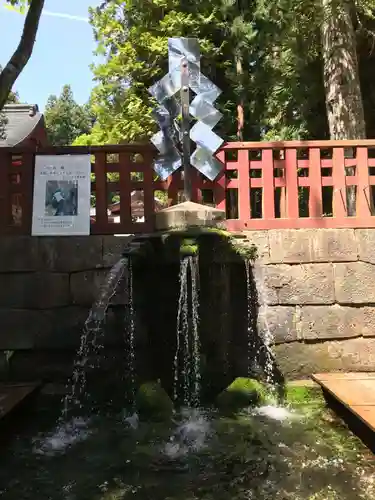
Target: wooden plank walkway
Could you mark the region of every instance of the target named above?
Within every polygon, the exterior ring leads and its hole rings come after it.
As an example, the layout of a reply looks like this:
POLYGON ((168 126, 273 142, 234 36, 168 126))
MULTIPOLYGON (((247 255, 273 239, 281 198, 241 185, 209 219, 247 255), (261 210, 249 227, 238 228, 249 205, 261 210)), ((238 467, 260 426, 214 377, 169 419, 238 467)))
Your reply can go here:
POLYGON ((31 396, 34 392, 40 388, 41 384, 39 381, 34 383, 12 384, 0 384, 0 420, 4 418, 7 415, 25 400, 29 396, 31 396))
POLYGON ((356 416, 375 433, 375 373, 361 372, 362 373, 352 372, 348 373, 325 373, 312 375, 312 379, 341 403, 356 416))

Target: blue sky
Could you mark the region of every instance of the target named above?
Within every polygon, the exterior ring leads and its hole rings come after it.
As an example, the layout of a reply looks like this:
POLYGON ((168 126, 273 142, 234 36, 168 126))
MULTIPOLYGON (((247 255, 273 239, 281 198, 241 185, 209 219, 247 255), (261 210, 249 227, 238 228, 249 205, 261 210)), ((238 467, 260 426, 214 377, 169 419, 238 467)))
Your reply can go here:
MULTIPOLYGON (((99 5, 101 0, 46 0, 44 14, 41 20, 34 50, 30 60, 28 64, 16 82, 14 89, 18 91, 21 101, 37 105, 43 110, 47 99, 50 94, 60 94, 61 89, 64 84, 71 84, 76 101, 82 104, 88 100, 93 85, 92 76, 89 66, 94 60, 93 52, 96 48, 91 27, 87 21, 88 13, 88 7, 99 5)), ((9 11, 4 6, 6 0, 0 0, 0 65, 4 65, 8 60, 19 42, 23 27, 24 17, 18 13, 9 11)))

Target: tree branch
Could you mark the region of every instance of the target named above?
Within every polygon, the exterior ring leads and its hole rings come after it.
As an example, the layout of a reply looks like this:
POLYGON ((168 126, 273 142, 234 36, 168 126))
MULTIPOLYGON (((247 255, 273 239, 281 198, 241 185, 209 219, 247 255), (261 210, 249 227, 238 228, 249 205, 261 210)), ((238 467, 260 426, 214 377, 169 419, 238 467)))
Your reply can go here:
POLYGON ((25 21, 23 31, 19 45, 6 65, 0 74, 0 111, 6 103, 9 94, 15 82, 29 60, 33 50, 41 16, 45 1, 46 0, 31 0, 25 21))

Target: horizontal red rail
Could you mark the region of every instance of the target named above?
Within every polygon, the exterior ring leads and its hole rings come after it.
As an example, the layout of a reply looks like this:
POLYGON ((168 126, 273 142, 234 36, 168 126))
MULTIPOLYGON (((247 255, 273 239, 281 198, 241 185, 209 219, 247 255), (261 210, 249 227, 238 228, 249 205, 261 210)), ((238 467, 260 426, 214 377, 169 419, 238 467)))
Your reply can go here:
MULTIPOLYGON (((229 230, 251 229, 375 227, 373 193, 375 189, 375 140, 357 141, 298 141, 276 142, 234 142, 224 144, 216 156, 223 164, 223 169, 214 181, 209 181, 196 171, 192 170, 192 180, 194 201, 213 205, 225 211, 229 230)), ((36 154, 92 154, 92 190, 96 207, 91 219, 91 233, 98 234, 135 233, 154 230, 154 213, 164 202, 165 206, 177 203, 183 190, 183 180, 180 170, 165 181, 158 180, 152 167, 157 150, 150 144, 125 144, 121 145, 62 147, 49 147, 36 151, 14 148, 1 148, 0 153, 0 234, 30 234, 32 209, 34 164, 36 154), (116 212, 110 213, 109 207, 118 201, 116 212)))

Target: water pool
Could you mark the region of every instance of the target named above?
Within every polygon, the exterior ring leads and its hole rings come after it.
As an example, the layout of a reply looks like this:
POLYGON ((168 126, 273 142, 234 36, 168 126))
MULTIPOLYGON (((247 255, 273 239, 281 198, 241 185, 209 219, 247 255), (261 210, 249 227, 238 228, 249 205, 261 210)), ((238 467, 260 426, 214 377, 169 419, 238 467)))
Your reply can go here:
POLYGON ((56 419, 60 408, 53 399, 43 396, 32 418, 27 417, 28 426, 15 434, 8 444, 3 446, 0 461, 0 497, 5 500, 117 500, 121 499, 186 500, 200 499, 215 500, 266 500, 355 500, 375 498, 375 479, 374 456, 320 400, 283 408, 269 406, 247 411, 232 417, 220 416, 212 410, 176 415, 173 422, 138 423, 131 419, 125 422, 123 414, 94 417, 89 421, 77 419, 68 426, 57 428, 56 419))

